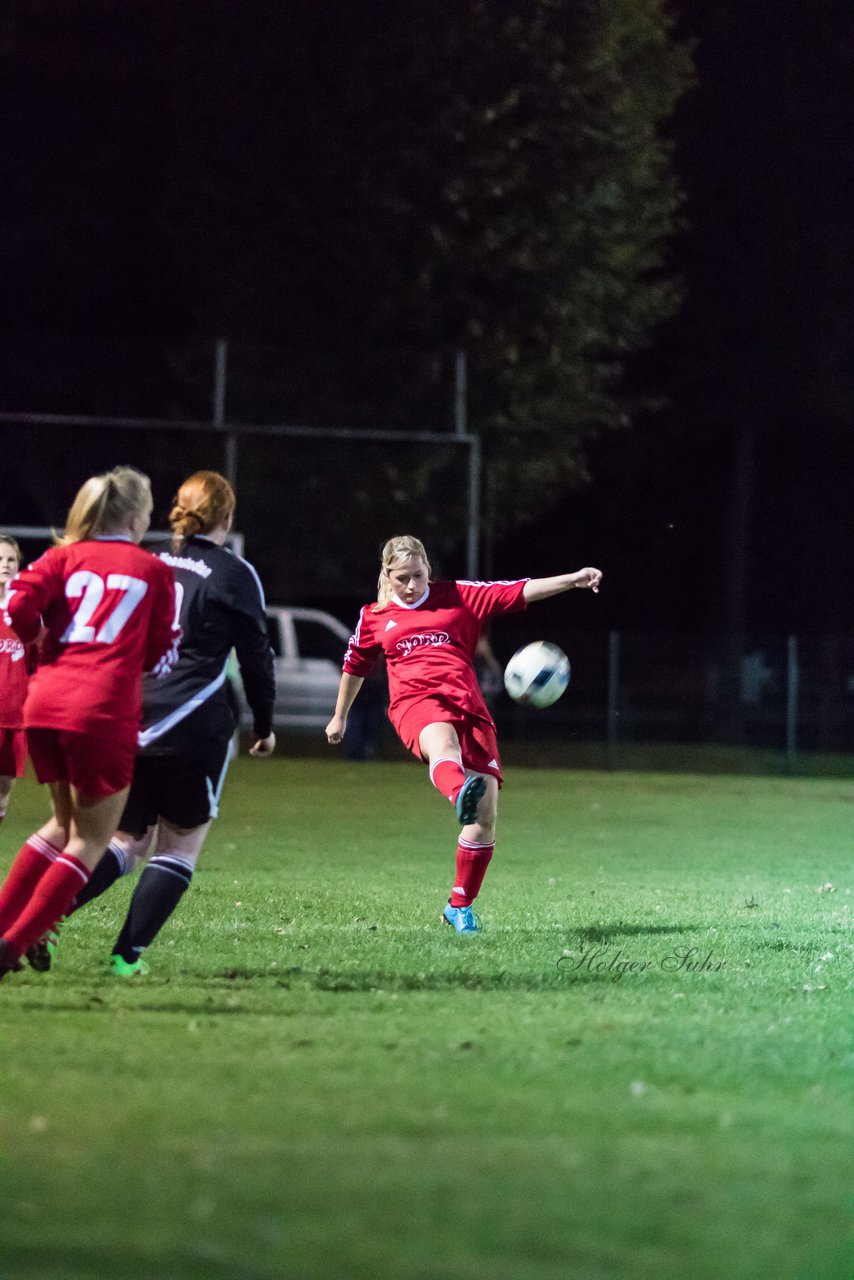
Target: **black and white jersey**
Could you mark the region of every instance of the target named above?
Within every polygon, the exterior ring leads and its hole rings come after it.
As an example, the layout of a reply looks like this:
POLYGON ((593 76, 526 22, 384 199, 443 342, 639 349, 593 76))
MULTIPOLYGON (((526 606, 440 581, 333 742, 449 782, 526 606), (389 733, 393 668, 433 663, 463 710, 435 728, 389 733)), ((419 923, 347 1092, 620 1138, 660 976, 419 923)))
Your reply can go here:
POLYGON ((176 605, 183 636, 177 663, 168 676, 144 679, 142 728, 139 737, 140 750, 146 754, 173 753, 191 750, 203 740, 232 734, 236 725, 227 689, 227 669, 231 650, 235 650, 246 697, 253 715, 255 738, 267 737, 271 731, 275 681, 261 583, 253 567, 227 549, 200 534, 179 542, 166 541, 148 544, 151 551, 172 568, 175 576, 176 605))

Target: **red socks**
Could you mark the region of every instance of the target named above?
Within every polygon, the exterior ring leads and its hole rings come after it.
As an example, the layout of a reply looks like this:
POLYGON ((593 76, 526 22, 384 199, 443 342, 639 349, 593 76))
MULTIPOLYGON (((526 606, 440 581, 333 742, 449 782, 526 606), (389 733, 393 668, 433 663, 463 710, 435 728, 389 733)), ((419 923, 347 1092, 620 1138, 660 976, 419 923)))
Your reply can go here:
POLYGON ((29 901, 35 887, 62 851, 35 833, 23 845, 9 871, 0 891, 0 936, 5 936, 7 927, 11 926, 29 901))
POLYGON ((477 844, 460 837, 458 844, 456 858, 456 876, 449 903, 453 907, 470 906, 480 891, 486 872, 494 851, 494 842, 487 844, 477 844))
POLYGON ((441 758, 430 766, 430 779, 434 786, 454 805, 460 790, 466 779, 466 775, 459 760, 452 758, 441 758))
POLYGON ((26 906, 21 912, 11 927, 4 930, 3 935, 19 957, 46 932, 53 927, 70 911, 76 895, 89 879, 90 872, 82 862, 72 855, 62 853, 41 877, 35 887, 26 906))

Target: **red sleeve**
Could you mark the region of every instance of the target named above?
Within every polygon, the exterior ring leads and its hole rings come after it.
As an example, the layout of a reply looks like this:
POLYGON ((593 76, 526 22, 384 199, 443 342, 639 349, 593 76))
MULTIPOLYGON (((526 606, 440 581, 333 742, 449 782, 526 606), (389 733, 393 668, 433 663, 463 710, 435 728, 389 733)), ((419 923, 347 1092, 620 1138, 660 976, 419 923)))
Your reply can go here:
POLYGON ((494 616, 523 610, 528 606, 524 596, 524 588, 529 579, 525 578, 520 580, 488 582, 468 581, 456 581, 456 586, 464 603, 478 619, 484 620, 494 616))
POLYGON ((6 621, 24 643, 29 643, 36 639, 41 628, 43 610, 62 586, 62 558, 57 549, 51 549, 31 565, 21 571, 11 582, 7 596, 6 621))
POLYGON ((156 568, 152 582, 153 596, 144 669, 158 676, 166 675, 176 665, 182 632, 178 624, 173 573, 165 564, 153 558, 153 564, 156 568))
POLYGON ((343 670, 348 674, 361 677, 368 676, 375 665, 382 651, 381 644, 376 637, 375 616, 370 611, 370 606, 365 606, 361 611, 355 632, 350 639, 343 663, 343 670))

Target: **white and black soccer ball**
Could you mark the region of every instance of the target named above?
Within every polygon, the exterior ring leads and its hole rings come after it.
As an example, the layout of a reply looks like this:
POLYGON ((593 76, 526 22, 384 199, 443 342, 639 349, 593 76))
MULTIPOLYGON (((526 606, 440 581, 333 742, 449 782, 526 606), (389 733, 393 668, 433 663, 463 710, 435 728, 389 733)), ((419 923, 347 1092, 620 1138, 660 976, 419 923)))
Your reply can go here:
POLYGON ((505 668, 504 677, 505 688, 512 699, 519 703, 539 708, 550 706, 564 693, 570 678, 570 665, 568 657, 558 646, 546 641, 536 641, 521 648, 512 657, 505 668))

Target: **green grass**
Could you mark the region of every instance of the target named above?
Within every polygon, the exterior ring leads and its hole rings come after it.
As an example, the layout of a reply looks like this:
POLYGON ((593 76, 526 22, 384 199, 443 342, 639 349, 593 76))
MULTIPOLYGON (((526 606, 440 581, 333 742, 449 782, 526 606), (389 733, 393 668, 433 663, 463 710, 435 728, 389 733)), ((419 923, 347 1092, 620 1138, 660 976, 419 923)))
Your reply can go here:
MULTIPOLYGON (((232 770, 224 806, 191 891, 150 954, 151 976, 121 982, 103 969, 131 887, 125 882, 66 926, 55 971, 12 975, 0 987, 0 1276, 5 1280, 226 1280, 459 1280, 850 1280, 854 1273, 854 1012, 854 784, 838 780, 510 770, 502 803, 499 851, 480 900, 483 935, 461 940, 437 922, 452 873, 453 817, 416 765, 243 759, 232 770), (685 953, 705 968, 676 967, 685 953)), ((45 796, 25 781, 2 830, 5 869, 16 841, 42 819, 45 796)))

